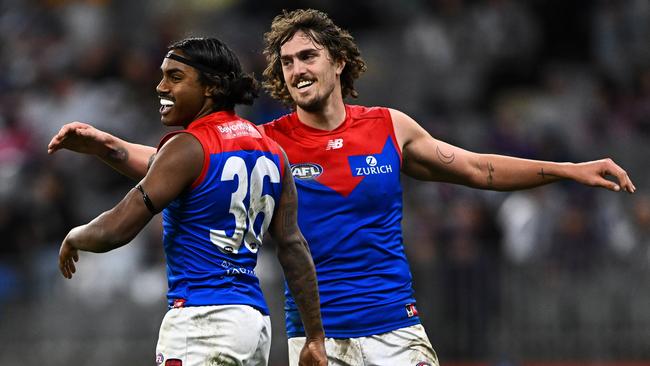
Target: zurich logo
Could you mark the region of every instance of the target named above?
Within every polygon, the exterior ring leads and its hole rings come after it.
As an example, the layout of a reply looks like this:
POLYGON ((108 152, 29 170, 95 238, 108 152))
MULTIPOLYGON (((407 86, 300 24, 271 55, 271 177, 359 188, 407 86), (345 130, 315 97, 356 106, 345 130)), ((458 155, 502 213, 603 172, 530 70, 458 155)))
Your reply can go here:
POLYGON ((291 166, 292 175, 297 179, 306 180, 314 179, 323 173, 323 169, 320 165, 313 163, 301 163, 292 165, 291 166))
POLYGON ((368 165, 369 166, 373 167, 377 165, 377 161, 375 157, 373 156, 367 156, 365 160, 368 165))

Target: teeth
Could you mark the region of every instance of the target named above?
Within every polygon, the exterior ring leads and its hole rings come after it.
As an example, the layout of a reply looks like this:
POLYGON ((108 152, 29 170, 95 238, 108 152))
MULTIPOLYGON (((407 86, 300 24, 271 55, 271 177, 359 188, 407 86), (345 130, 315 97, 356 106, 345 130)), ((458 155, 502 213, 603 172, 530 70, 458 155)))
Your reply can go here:
POLYGON ((298 88, 300 88, 311 85, 314 82, 312 81, 302 80, 304 81, 300 81, 297 85, 298 88))
POLYGON ((174 102, 170 100, 161 98, 160 100, 160 104, 163 106, 173 106, 174 104, 174 102))

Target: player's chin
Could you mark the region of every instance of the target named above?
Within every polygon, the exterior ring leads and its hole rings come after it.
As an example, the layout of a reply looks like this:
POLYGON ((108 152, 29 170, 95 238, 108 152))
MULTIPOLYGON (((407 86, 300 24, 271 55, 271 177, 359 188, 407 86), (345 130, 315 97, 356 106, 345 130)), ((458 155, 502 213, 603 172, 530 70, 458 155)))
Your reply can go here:
POLYGON ((175 124, 175 119, 173 118, 168 114, 161 114, 161 116, 160 120, 163 125, 168 126, 174 126, 175 124))
POLYGON ((309 112, 318 112, 324 109, 325 100, 315 97, 309 99, 303 98, 296 100, 296 105, 302 109, 309 112))

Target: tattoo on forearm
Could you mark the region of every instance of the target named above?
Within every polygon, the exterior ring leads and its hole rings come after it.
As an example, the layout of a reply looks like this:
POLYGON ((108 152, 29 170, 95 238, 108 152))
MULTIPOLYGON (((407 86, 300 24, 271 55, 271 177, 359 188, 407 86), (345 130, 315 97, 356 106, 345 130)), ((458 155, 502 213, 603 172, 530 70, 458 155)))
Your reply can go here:
POLYGON ((306 333, 322 331, 322 324, 320 320, 320 304, 315 270, 308 246, 297 225, 297 192, 290 172, 287 171, 283 181, 284 185, 280 205, 281 215, 272 219, 281 221, 275 226, 278 231, 273 233, 280 241, 278 248, 278 258, 282 266, 289 288, 299 309, 306 333))
POLYGON ((286 255, 281 259, 288 285, 301 314, 302 321, 307 332, 321 330, 322 326, 320 322, 320 313, 318 287, 314 267, 306 244, 303 239, 301 244, 296 243, 287 249, 286 255))
POLYGON ((545 172, 543 168, 541 168, 539 172, 536 174, 540 175, 543 180, 549 178, 558 178, 559 176, 553 174, 547 173, 545 172))
POLYGON ((121 147, 116 149, 111 149, 107 155, 107 159, 114 162, 124 162, 128 160, 128 151, 124 148, 121 147))
POLYGON ((455 159, 455 155, 452 151, 452 153, 448 155, 446 155, 440 150, 438 146, 436 146, 436 153, 439 160, 444 164, 451 164, 455 159))
POLYGON ((487 177, 487 185, 491 187, 493 186, 493 173, 495 170, 492 164, 493 163, 488 162, 487 165, 488 176, 487 177))

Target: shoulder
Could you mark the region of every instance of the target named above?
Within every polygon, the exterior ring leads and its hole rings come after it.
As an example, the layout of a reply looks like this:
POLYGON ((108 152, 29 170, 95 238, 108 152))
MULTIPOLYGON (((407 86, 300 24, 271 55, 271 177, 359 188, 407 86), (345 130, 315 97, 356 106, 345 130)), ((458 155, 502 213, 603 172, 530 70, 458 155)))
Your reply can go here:
POLYGON ((288 131, 292 129, 294 125, 293 120, 295 112, 290 113, 280 117, 271 121, 258 126, 258 129, 263 133, 267 135, 272 136, 277 131, 281 132, 284 131, 288 131))
POLYGON ((394 122, 404 122, 413 121, 413 120, 410 116, 403 112, 396 109, 390 108, 386 108, 391 118, 394 122))
POLYGON ((203 161, 203 148, 198 138, 188 131, 179 131, 173 134, 168 134, 161 142, 156 159, 167 157, 172 158, 177 161, 191 162, 196 161, 203 161))
POLYGON ((405 129, 407 130, 412 128, 416 128, 420 127, 418 123, 411 117, 405 113, 398 110, 397 109, 387 108, 391 120, 396 131, 405 129))
POLYGON ((348 112, 353 119, 370 119, 385 118, 389 117, 389 109, 384 107, 378 106, 370 106, 372 107, 357 105, 346 105, 348 112))
POLYGON ((202 145, 196 137, 186 131, 180 131, 170 136, 162 142, 147 174, 147 177, 155 177, 151 179, 181 184, 183 187, 188 186, 199 176, 204 164, 204 154, 202 145))
POLYGON ((293 113, 286 114, 273 120, 263 124, 262 126, 266 128, 276 128, 289 125, 291 123, 292 119, 295 114, 295 112, 291 112, 293 113))
POLYGON ((412 141, 422 137, 430 137, 427 131, 415 120, 405 113, 395 109, 390 108, 388 110, 397 142, 402 149, 412 141))

